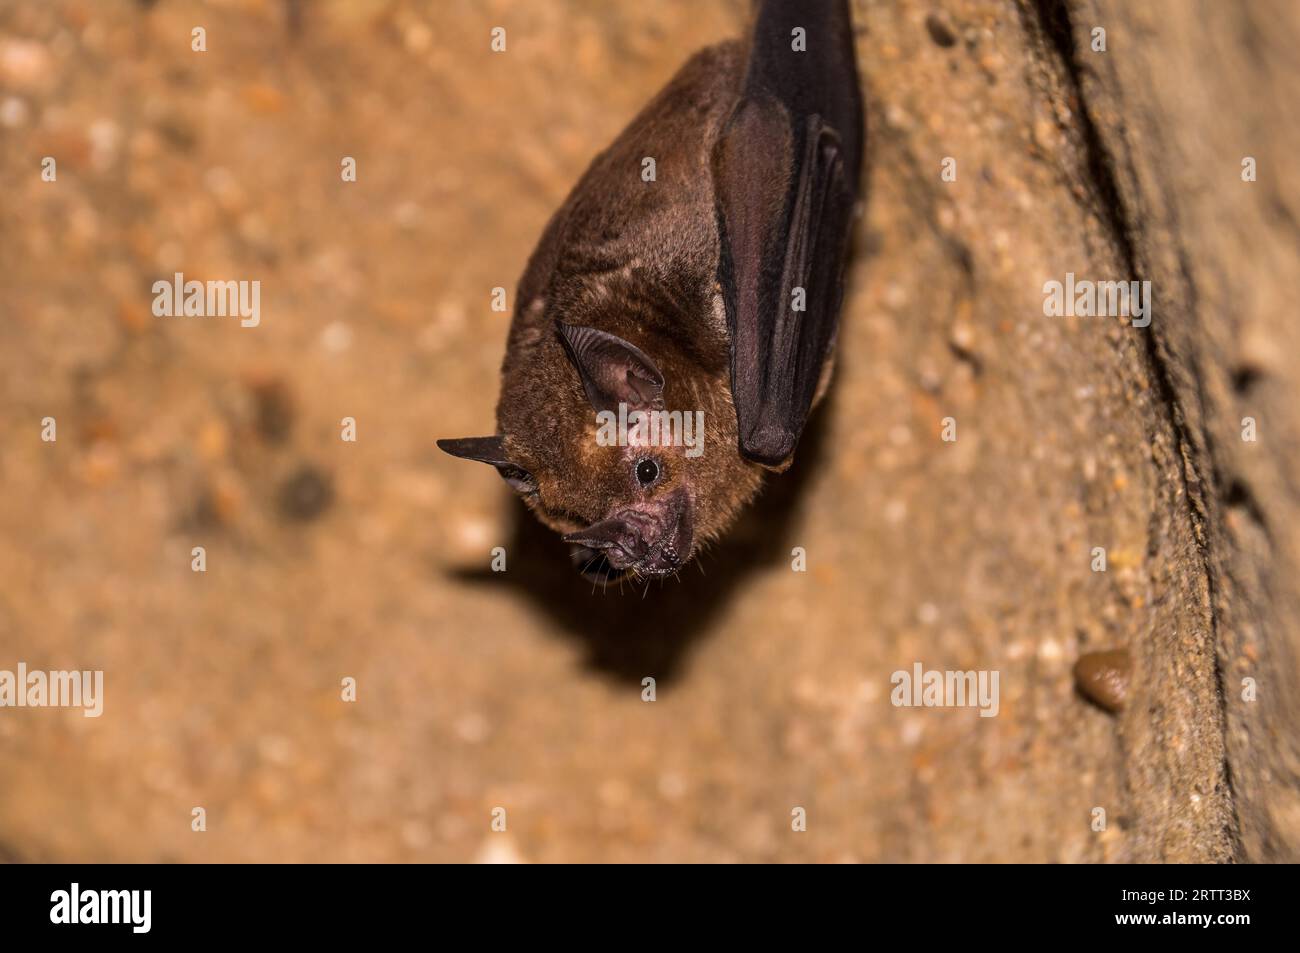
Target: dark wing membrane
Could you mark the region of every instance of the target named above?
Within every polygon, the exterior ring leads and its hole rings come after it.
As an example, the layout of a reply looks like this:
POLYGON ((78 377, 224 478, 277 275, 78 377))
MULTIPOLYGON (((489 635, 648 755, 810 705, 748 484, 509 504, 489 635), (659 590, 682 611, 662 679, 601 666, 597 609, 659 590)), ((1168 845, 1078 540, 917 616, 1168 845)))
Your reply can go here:
POLYGON ((732 386, 739 427, 741 453, 766 466, 779 466, 791 457, 802 431, 836 333, 844 255, 848 243, 861 153, 861 107, 848 11, 842 0, 767 0, 760 9, 741 96, 713 152, 713 170, 721 244, 719 272, 732 344, 732 386), (805 30, 806 50, 794 49, 795 28, 805 30))

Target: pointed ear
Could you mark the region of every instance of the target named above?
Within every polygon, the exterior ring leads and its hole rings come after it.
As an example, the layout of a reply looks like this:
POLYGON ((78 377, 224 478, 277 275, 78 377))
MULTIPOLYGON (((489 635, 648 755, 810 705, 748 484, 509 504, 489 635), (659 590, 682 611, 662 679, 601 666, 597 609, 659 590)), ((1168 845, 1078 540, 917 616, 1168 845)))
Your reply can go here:
POLYGON ((663 408, 662 391, 665 379, 651 359, 642 351, 622 338, 593 328, 559 323, 557 327, 562 341, 580 376, 589 401, 596 411, 616 411, 620 402, 627 404, 630 409, 659 409, 663 408))
POLYGON ((436 441, 438 448, 453 456, 485 463, 495 466, 510 465, 506 455, 502 436, 490 436, 453 439, 441 439, 436 441))
POLYGON ((498 436, 451 439, 441 439, 436 442, 439 449, 453 456, 485 463, 494 466, 509 485, 518 492, 529 493, 537 488, 531 475, 526 470, 511 462, 506 455, 503 438, 498 436))

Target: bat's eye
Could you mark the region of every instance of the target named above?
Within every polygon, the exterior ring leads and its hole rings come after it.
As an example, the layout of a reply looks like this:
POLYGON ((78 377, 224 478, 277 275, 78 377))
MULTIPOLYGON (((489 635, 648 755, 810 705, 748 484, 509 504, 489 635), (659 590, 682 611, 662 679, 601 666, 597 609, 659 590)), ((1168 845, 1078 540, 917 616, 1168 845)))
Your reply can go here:
POLYGON ((637 480, 641 486, 645 487, 655 482, 659 475, 660 471, 658 463, 655 460, 648 458, 638 461, 635 471, 637 480))

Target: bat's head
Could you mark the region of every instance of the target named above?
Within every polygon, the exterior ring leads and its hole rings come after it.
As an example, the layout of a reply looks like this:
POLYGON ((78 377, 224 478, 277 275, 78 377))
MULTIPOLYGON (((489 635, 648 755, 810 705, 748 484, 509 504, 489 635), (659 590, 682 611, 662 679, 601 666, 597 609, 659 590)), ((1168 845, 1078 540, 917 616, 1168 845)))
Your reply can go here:
POLYGON ((503 391, 497 415, 502 435, 437 442, 448 454, 492 464, 544 524, 561 533, 574 547, 574 563, 586 577, 602 583, 628 575, 648 577, 674 574, 707 542, 721 533, 760 486, 762 470, 739 457, 725 356, 710 369, 702 364, 700 347, 685 355, 670 339, 643 334, 640 347, 616 335, 593 328, 559 324, 556 333, 514 342, 503 372, 503 391))

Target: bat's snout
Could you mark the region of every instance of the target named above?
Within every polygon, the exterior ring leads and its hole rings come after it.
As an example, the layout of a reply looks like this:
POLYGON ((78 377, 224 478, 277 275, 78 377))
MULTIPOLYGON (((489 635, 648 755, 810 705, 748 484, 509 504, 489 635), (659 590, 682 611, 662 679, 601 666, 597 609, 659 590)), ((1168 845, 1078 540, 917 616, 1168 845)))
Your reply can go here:
POLYGON ((619 574, 630 571, 643 576, 657 576, 675 573, 687 560, 691 554, 692 533, 689 509, 682 500, 671 500, 667 506, 628 509, 584 529, 563 537, 566 542, 582 547, 575 556, 575 561, 584 556, 582 549, 592 554, 585 557, 589 569, 581 569, 586 576, 592 566, 605 573, 596 556, 619 574))

